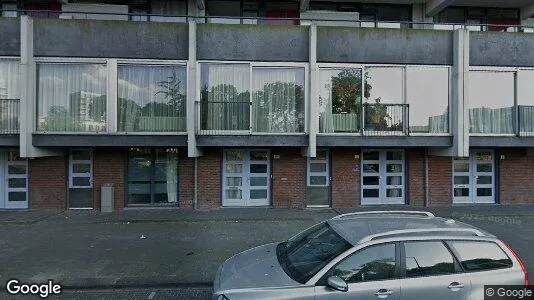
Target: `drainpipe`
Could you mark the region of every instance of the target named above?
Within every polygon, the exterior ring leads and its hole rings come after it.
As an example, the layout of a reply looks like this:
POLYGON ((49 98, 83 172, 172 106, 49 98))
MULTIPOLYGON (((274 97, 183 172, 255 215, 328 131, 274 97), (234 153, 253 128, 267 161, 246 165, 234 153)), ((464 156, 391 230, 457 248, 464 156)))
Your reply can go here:
POLYGON ((428 148, 425 148, 425 163, 424 161, 425 168, 425 181, 424 183, 425 187, 425 191, 424 206, 427 207, 429 206, 429 179, 428 160, 428 148))
POLYGON ((195 210, 199 209, 198 208, 198 157, 195 157, 194 160, 194 194, 193 205, 195 210))

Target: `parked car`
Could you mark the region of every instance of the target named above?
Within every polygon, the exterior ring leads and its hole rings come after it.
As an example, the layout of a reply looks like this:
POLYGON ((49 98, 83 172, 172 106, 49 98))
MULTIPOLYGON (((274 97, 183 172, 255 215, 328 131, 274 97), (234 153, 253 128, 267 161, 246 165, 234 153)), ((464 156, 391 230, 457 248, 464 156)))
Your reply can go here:
POLYGON ((223 262, 216 274, 213 290, 213 300, 262 299, 390 299, 394 300, 415 299, 479 300, 484 298, 484 285, 494 284, 529 285, 526 266, 512 249, 492 234, 464 223, 435 216, 431 213, 418 211, 372 211, 344 214, 315 225, 284 242, 264 245, 240 253, 223 262))

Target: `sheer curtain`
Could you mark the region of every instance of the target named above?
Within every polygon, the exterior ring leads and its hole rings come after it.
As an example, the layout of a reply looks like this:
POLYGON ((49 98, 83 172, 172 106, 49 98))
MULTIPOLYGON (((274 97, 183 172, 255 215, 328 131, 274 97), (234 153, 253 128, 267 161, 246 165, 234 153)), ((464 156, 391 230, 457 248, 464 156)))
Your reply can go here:
POLYGON ((0 132, 9 133, 16 133, 19 129, 19 97, 20 99, 19 90, 19 61, 4 61, 0 60, 0 132))
POLYGON ((320 72, 319 99, 319 132, 324 133, 330 133, 334 132, 333 116, 332 111, 332 78, 333 74, 332 70, 321 70, 320 72))
POLYGON ((304 70, 300 68, 255 68, 253 71, 253 96, 252 113, 254 118, 252 127, 254 132, 288 133, 304 131, 304 70))
POLYGON ((155 66, 123 65, 118 67, 118 131, 146 131, 159 132, 164 131, 177 132, 186 130, 186 82, 185 67, 177 66, 155 66))
POLYGON ((38 81, 37 99, 38 105, 38 129, 42 131, 93 132, 106 131, 106 69, 105 65, 87 64, 40 64, 37 69, 38 81))
POLYGON ((168 202, 171 203, 176 203, 178 200, 178 177, 177 173, 178 169, 178 162, 177 153, 171 149, 167 149, 166 166, 166 179, 168 202))
POLYGON ((202 66, 202 89, 201 93, 202 105, 201 117, 202 129, 219 130, 232 130, 236 131, 249 130, 250 115, 250 98, 249 87, 250 83, 249 70, 249 65, 245 64, 210 64, 202 66))

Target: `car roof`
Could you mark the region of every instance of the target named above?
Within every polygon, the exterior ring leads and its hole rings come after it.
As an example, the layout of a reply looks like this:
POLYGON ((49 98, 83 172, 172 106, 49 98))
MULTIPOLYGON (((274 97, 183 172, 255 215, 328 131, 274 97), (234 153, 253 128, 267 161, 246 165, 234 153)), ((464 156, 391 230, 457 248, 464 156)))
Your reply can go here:
POLYGON ((385 211, 375 211, 373 212, 364 212, 340 215, 328 220, 327 223, 342 237, 350 243, 355 245, 384 238, 417 236, 418 237, 437 236, 458 237, 462 238, 475 236, 482 237, 494 237, 493 235, 478 228, 455 220, 437 217, 430 213, 426 212, 407 212, 385 211))

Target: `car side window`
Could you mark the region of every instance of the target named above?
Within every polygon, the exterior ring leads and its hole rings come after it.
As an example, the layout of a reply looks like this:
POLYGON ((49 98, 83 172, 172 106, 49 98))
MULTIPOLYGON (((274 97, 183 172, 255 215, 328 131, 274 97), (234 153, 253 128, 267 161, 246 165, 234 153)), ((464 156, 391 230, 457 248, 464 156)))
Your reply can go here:
POLYGON ((391 243, 373 246, 357 251, 346 258, 340 263, 334 267, 331 275, 337 276, 343 279, 348 283, 353 283, 391 279, 395 279, 395 270, 396 266, 395 253, 395 244, 391 243))
POLYGON ((482 271, 512 267, 513 264, 511 260, 501 248, 496 244, 492 242, 472 241, 451 241, 447 243, 455 250, 459 261, 465 271, 482 271))
POLYGON ((414 277, 431 276, 455 273, 454 259, 451 253, 441 241, 425 241, 421 242, 408 242, 404 243, 405 253, 406 275, 409 278, 414 277))

